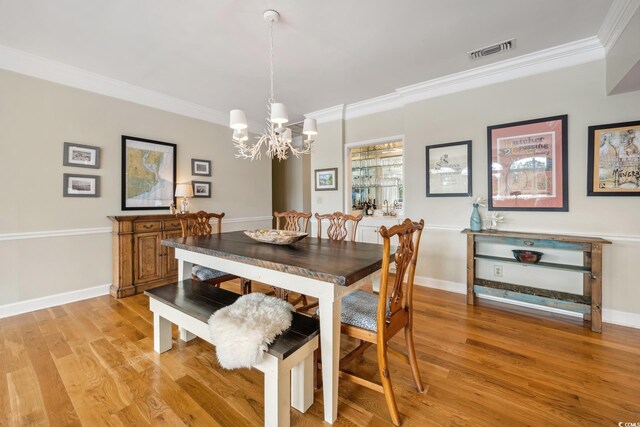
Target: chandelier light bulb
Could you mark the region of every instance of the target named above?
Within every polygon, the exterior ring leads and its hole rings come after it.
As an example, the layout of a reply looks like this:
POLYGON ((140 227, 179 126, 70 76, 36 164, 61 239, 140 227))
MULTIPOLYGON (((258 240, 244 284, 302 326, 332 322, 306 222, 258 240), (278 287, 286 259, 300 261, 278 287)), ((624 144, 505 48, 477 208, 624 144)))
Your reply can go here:
POLYGON ((307 118, 304 120, 303 127, 303 131, 302 133, 308 136, 318 135, 317 134, 317 124, 316 119, 311 118, 307 118))
POLYGON ((240 130, 248 128, 246 117, 244 111, 238 109, 230 110, 230 127, 235 130, 240 130))
POLYGON ((288 122, 288 116, 285 105, 282 103, 272 103, 271 106, 271 113, 270 122, 277 124, 283 124, 288 122))
POLYGON ((292 133, 291 129, 288 128, 287 127, 281 135, 281 139, 286 142, 289 142, 289 144, 292 140, 292 133))
POLYGON ((247 129, 235 129, 233 133, 233 138, 235 141, 242 142, 246 141, 250 138, 248 138, 247 129))

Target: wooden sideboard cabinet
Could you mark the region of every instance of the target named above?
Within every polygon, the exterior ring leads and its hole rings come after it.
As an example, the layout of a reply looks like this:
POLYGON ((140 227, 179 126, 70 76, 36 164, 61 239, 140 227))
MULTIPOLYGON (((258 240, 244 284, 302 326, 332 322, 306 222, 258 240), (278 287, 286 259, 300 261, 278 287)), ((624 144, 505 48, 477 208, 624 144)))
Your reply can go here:
POLYGON ((108 216, 112 223, 113 281, 110 290, 111 295, 116 298, 120 298, 140 293, 147 289, 177 281, 178 267, 173 248, 161 246, 161 239, 181 237, 180 221, 172 214, 160 215, 108 216))

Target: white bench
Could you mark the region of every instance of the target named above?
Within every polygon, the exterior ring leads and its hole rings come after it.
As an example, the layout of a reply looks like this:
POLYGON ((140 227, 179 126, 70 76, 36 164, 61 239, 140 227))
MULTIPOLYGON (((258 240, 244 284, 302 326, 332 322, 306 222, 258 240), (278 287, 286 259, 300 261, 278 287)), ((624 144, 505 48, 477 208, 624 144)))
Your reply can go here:
MULTIPOLYGON (((264 390, 265 426, 281 427, 290 425, 290 406, 304 413, 314 402, 313 377, 313 353, 318 347, 319 322, 315 319, 294 312, 292 326, 272 343, 262 362, 253 367, 265 373, 264 390)), ((192 280, 180 282, 152 289, 144 292, 149 296, 150 308, 154 315, 154 350, 158 353, 166 352, 172 348, 172 324, 176 324, 186 332, 181 332, 181 337, 188 339, 197 336, 210 343, 208 320, 212 313, 233 303, 240 295, 192 280)))

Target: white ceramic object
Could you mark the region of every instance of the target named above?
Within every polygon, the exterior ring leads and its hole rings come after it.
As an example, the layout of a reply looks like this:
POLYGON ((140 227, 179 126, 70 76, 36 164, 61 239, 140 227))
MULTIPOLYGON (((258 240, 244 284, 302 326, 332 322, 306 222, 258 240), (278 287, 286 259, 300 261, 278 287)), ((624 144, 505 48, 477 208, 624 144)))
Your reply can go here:
POLYGON ((248 230, 244 231, 244 234, 253 239, 260 242, 279 245, 286 245, 294 243, 308 236, 309 233, 283 230, 269 230, 261 229, 259 230, 248 230))

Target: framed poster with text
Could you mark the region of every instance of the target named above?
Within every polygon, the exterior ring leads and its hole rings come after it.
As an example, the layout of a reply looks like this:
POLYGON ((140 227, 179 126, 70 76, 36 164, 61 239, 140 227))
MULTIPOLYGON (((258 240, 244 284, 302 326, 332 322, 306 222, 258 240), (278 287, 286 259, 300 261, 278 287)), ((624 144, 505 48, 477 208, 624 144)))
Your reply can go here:
POLYGON ((592 126, 588 129, 588 141, 587 192, 588 196, 640 196, 640 121, 629 122, 592 126))
POLYGON ((556 116, 524 121, 491 126, 487 128, 488 150, 488 195, 488 209, 492 211, 568 211, 568 197, 567 154, 568 148, 567 129, 568 115, 556 116))

